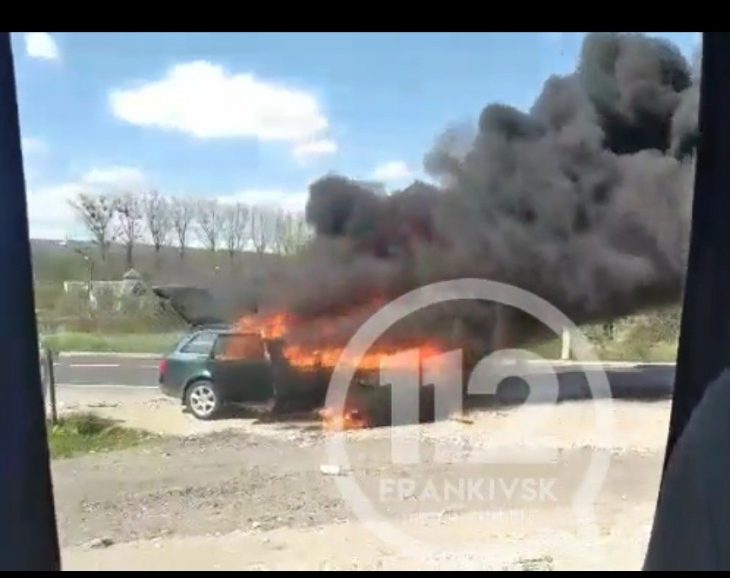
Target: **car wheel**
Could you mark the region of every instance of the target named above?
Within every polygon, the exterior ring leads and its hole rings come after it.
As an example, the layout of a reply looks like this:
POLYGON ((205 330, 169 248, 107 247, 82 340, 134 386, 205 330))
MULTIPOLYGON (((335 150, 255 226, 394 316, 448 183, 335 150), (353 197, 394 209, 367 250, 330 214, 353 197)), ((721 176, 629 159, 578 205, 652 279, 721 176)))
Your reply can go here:
POLYGON ((203 420, 208 420, 213 418, 219 411, 221 404, 219 395, 218 395, 212 382, 207 380, 195 381, 191 386, 189 386, 186 393, 185 402, 186 406, 196 418, 203 420))

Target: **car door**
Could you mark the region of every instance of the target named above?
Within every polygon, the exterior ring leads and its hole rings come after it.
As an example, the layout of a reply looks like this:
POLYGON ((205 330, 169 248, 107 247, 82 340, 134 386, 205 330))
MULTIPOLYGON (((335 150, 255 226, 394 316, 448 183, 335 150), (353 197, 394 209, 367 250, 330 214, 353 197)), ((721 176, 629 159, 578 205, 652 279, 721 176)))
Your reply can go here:
POLYGON ((220 334, 217 339, 213 351, 213 355, 211 361, 211 372, 216 387, 223 399, 227 401, 244 402, 264 401, 270 399, 273 395, 273 382, 270 362, 262 338, 257 334, 220 334))

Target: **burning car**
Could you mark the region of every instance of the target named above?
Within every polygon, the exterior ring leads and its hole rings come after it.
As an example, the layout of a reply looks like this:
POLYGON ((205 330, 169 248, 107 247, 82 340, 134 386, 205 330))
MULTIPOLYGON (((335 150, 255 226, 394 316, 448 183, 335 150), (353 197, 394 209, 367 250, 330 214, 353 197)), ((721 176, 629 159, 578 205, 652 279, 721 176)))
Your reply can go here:
MULTIPOLYGON (((421 359, 430 358, 432 366, 436 355, 445 351, 441 344, 431 341, 382 345, 375 347, 358 360, 343 358, 343 340, 337 329, 337 319, 303 320, 286 311, 275 311, 237 314, 233 308, 227 308, 207 289, 196 287, 166 286, 152 289, 192 326, 192 330, 161 360, 159 386, 164 393, 180 400, 198 419, 213 419, 229 403, 267 403, 275 413, 318 410, 326 430, 356 429, 391 424, 391 384, 381 382, 380 368, 385 360, 405 351, 417 351, 419 367, 401 368, 420 372, 421 359), (339 363, 356 365, 353 380, 348 391, 344 409, 338 412, 323 406, 333 369, 339 363), (226 323, 223 319, 237 318, 236 323, 226 323)), ((419 421, 433 420, 433 384, 423 384, 420 397, 419 421)), ((350 318, 367 316, 378 303, 374 302, 350 318)))
MULTIPOLYGON (((306 347, 300 344, 287 344, 284 338, 288 328, 286 315, 264 317, 246 316, 233 326, 214 325, 200 327, 183 338, 161 361, 159 382, 162 392, 178 399, 199 419, 213 419, 228 403, 270 403, 274 412, 321 410, 319 414, 327 430, 355 429, 391 423, 391 384, 380 384, 380 369, 384 360, 399 352, 391 350, 377 350, 369 352, 356 362, 343 357, 343 350, 337 347, 323 348, 306 347), (343 412, 336 412, 323 407, 332 372, 337 363, 356 363, 354 382, 350 384, 343 412)), ((420 421, 430 421, 433 417, 433 387, 426 385, 421 396, 420 421)), ((417 347, 418 361, 439 352, 434 346, 417 347)))
POLYGON ((315 409, 323 403, 326 391, 327 379, 321 368, 313 367, 296 371, 282 356, 282 346, 278 339, 265 339, 262 333, 215 325, 201 327, 187 335, 160 361, 159 384, 162 392, 181 401, 195 417, 206 420, 215 418, 226 405, 233 403, 270 403, 275 411, 315 409))
POLYGON ((268 352, 262 339, 256 334, 242 334, 226 328, 212 326, 199 329, 185 336, 161 361, 159 375, 159 385, 163 393, 181 400, 194 416, 200 419, 213 419, 228 402, 265 401, 273 396, 272 375, 268 352), (246 354, 235 359, 225 354, 232 346, 246 354))

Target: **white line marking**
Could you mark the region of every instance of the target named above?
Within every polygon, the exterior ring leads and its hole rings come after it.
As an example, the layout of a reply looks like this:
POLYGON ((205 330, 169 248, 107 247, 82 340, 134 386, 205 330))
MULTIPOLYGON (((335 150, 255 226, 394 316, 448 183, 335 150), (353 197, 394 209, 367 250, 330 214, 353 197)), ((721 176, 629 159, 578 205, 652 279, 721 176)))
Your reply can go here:
POLYGON ((110 389, 132 389, 139 390, 160 389, 156 386, 139 386, 125 385, 103 384, 77 384, 57 383, 57 387, 77 389, 99 389, 103 388, 110 389))
POLYGON ((62 358, 67 357, 113 357, 147 359, 160 359, 164 355, 160 353, 136 353, 114 352, 84 352, 78 351, 76 352, 60 352, 58 356, 62 358))
POLYGON ((120 364, 105 364, 68 364, 68 368, 116 368, 120 367, 120 364))

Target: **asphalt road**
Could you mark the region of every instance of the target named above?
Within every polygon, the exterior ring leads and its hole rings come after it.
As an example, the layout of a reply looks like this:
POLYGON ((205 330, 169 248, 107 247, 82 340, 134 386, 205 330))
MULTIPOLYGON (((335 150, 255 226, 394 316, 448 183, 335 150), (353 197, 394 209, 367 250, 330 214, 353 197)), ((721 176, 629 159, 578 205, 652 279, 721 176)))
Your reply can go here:
MULTIPOLYGON (((629 366, 610 366, 603 369, 593 367, 581 368, 567 364, 557 368, 558 393, 557 401, 577 400, 592 398, 608 398, 634 400, 654 400, 671 398, 673 388, 675 369, 673 364, 639 364, 629 366), (605 371, 610 393, 601 391, 601 371, 605 371)), ((520 404, 525 402, 530 391, 527 384, 523 380, 508 377, 499 384, 497 395, 499 402, 520 404)), ((540 402, 539 396, 531 396, 532 401, 540 402)), ((541 381, 536 379, 535 384, 539 385, 541 381)), ((531 391, 534 395, 538 387, 531 391)), ((479 401, 475 399, 475 404, 479 406, 479 401)))
MULTIPOLYGON (((56 382, 61 387, 85 388, 102 387, 117 387, 121 389, 138 388, 157 389, 159 358, 146 356, 93 354, 75 355, 63 354, 55 363, 56 382)), ((605 368, 613 398, 632 399, 658 399, 671 397, 674 377, 674 364, 645 364, 613 364, 605 368)), ((598 376, 601 370, 593 365, 584 371, 569 363, 560 363, 557 367, 560 400, 591 398, 589 383, 591 377, 598 376)), ((503 402, 518 403, 524 401, 528 391, 525 382, 508 377, 499 387, 498 396, 503 402)))
POLYGON ((54 363, 56 383, 61 387, 67 386, 78 387, 109 386, 128 387, 157 388, 159 364, 159 358, 100 354, 96 355, 74 355, 62 354, 54 363))

